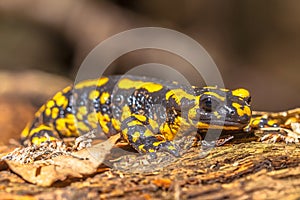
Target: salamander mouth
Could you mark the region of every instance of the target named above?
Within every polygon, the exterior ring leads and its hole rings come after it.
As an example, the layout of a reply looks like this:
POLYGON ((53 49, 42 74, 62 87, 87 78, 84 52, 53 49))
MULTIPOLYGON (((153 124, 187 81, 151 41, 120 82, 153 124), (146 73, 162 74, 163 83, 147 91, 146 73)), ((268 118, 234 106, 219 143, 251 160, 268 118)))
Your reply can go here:
POLYGON ((211 119, 213 120, 200 120, 202 121, 198 123, 198 129, 216 129, 233 130, 241 130, 249 123, 244 123, 236 121, 230 121, 224 120, 226 121, 219 120, 215 120, 211 119))

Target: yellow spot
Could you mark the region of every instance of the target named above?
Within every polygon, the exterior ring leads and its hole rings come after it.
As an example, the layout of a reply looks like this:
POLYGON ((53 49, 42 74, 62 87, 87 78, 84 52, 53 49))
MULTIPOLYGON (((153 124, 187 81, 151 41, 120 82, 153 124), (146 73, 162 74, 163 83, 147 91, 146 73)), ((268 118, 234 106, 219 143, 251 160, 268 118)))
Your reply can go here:
POLYGON ((139 150, 140 151, 144 151, 145 152, 144 146, 145 146, 143 143, 141 146, 140 144, 138 148, 139 150))
POLYGON ((105 104, 108 99, 109 99, 110 95, 108 92, 103 92, 101 95, 100 99, 100 103, 103 104, 105 104))
POLYGON ((82 119, 83 121, 83 115, 81 113, 77 113, 76 115, 77 119, 81 121, 82 119))
POLYGON ((127 124, 128 127, 139 125, 143 125, 143 123, 137 120, 133 120, 135 121, 132 121, 128 123, 127 124))
POLYGON ((139 139, 140 135, 140 133, 138 132, 134 132, 136 133, 132 134, 132 140, 134 143, 139 139))
POLYGON ((174 124, 179 125, 180 125, 182 120, 181 119, 183 118, 179 117, 176 117, 174 121, 174 124))
POLYGON ((65 120, 62 118, 60 118, 56 120, 56 126, 61 128, 65 128, 65 124, 66 124, 65 120))
POLYGON ((109 79, 107 77, 103 77, 99 79, 89 80, 83 81, 75 85, 75 89, 81 89, 85 87, 89 87, 93 86, 95 87, 99 87, 107 83, 109 79))
POLYGON ((217 111, 215 111, 213 112, 215 116, 216 116, 219 120, 221 117, 217 111))
POLYGON ((96 115, 93 111, 93 113, 90 113, 87 117, 88 121, 93 128, 97 128, 97 126, 98 120, 96 115))
POLYGON ((86 106, 82 106, 78 108, 79 113, 83 115, 86 115, 88 112, 86 106))
POLYGON ((238 89, 234 90, 233 89, 232 93, 235 97, 236 96, 243 98, 251 96, 250 95, 249 91, 245 89, 241 88, 238 89))
POLYGON ((47 137, 43 136, 44 137, 33 137, 31 141, 32 143, 36 145, 40 145, 42 143, 48 141, 52 141, 57 139, 54 137, 50 137, 52 136, 47 137))
POLYGON ((239 116, 243 116, 244 114, 244 112, 241 108, 240 104, 236 103, 232 103, 232 106, 236 109, 237 113, 239 116))
POLYGON ((108 82, 109 78, 105 77, 103 77, 97 80, 97 85, 98 87, 102 86, 108 82))
POLYGON ((36 145, 38 145, 42 142, 40 141, 41 139, 41 138, 35 137, 31 139, 31 142, 36 145))
POLYGON ((63 92, 59 92, 53 97, 53 100, 48 101, 47 107, 51 107, 54 105, 51 105, 55 102, 53 101, 54 99, 55 101, 57 106, 61 107, 66 108, 66 107, 68 104, 68 99, 61 93, 63 92), (52 101, 54 102, 52 103, 51 101, 52 101))
POLYGON ((30 123, 28 123, 21 133, 21 137, 24 138, 25 138, 29 135, 29 131, 30 123))
POLYGON ((122 108, 122 112, 121 121, 123 121, 131 115, 131 113, 130 109, 128 105, 127 105, 122 108))
POLYGON ((58 92, 58 94, 57 92, 53 98, 54 99, 56 100, 63 95, 62 92, 58 92))
POLYGON ((44 113, 44 111, 46 107, 45 105, 42 105, 39 110, 35 113, 35 117, 39 117, 40 116, 43 111, 44 113))
POLYGON ((110 118, 108 114, 104 114, 103 117, 104 121, 110 122, 110 118))
POLYGON ((153 146, 157 147, 158 146, 163 142, 161 141, 157 141, 159 142, 155 142, 154 141, 153 146))
POLYGON ((97 128, 97 124, 95 123, 90 122, 89 124, 90 124, 92 128, 96 129, 97 128))
POLYGON ((154 136, 154 135, 151 131, 147 129, 144 133, 143 135, 146 137, 154 136))
POLYGON ((249 106, 244 106, 244 113, 245 111, 246 115, 251 116, 252 115, 251 110, 249 106))
POLYGON ((56 103, 52 100, 49 100, 46 105, 48 109, 49 108, 52 108, 55 104, 56 103))
POLYGON ((67 98, 66 97, 62 95, 63 96, 60 96, 56 98, 55 97, 56 103, 57 105, 61 107, 65 108, 68 102, 67 98))
POLYGON ((273 126, 278 122, 275 120, 268 120, 267 123, 268 126, 273 126))
POLYGON ((229 90, 224 88, 220 88, 221 91, 228 92, 229 90))
POLYGON ((147 120, 146 116, 142 115, 133 114, 134 117, 138 120, 142 122, 145 122, 147 120))
POLYGON ((149 149, 150 154, 151 153, 155 152, 155 150, 153 149, 149 149))
POLYGON ((70 86, 67 87, 62 90, 63 93, 66 93, 70 91, 72 87, 70 86))
POLYGON ((67 128, 68 127, 69 130, 70 128, 71 132, 76 133, 77 128, 76 127, 74 124, 68 124, 67 128))
POLYGON ((166 98, 167 100, 172 96, 176 102, 176 103, 180 105, 180 100, 184 97, 190 100, 196 100, 194 95, 187 93, 185 90, 181 89, 175 89, 168 91, 166 94, 166 98))
POLYGON ((204 94, 213 96, 217 98, 222 101, 225 101, 225 97, 223 97, 216 93, 212 92, 204 92, 204 94))
POLYGON ((93 100, 99 97, 100 93, 98 90, 94 90, 90 92, 89 95, 89 99, 92 100, 93 100))
POLYGON ((243 110, 240 105, 241 104, 236 103, 232 103, 232 105, 236 110, 239 116, 248 115, 246 116, 251 116, 251 108, 250 110, 249 106, 244 106, 243 110))
POLYGON ((180 117, 176 117, 173 124, 168 124, 167 122, 161 125, 163 126, 160 127, 160 131, 164 137, 165 138, 168 140, 173 140, 179 129, 182 124, 184 128, 185 125, 191 126, 187 122, 180 117))
POLYGON ((108 133, 109 131, 109 127, 107 126, 107 122, 101 121, 100 120, 100 125, 102 129, 105 133, 108 133))
POLYGON ((80 129, 82 131, 86 131, 86 132, 90 130, 87 125, 83 122, 78 122, 77 125, 78 129, 80 129))
POLYGON ((60 118, 56 120, 56 127, 59 132, 63 135, 68 137, 71 136, 72 136, 71 130, 68 129, 66 125, 66 120, 64 118, 60 118))
POLYGON ((166 95, 166 99, 168 100, 171 96, 175 95, 173 91, 174 90, 171 90, 167 92, 166 95))
POLYGON ((48 126, 45 125, 42 125, 38 126, 38 127, 31 130, 29 134, 30 136, 34 135, 34 134, 39 132, 43 130, 53 131, 52 130, 52 128, 48 126))
POLYGON ((153 120, 154 119, 149 118, 149 123, 152 129, 156 130, 158 128, 158 124, 157 121, 153 120))
POLYGON ((65 126, 56 126, 57 130, 63 135, 67 137, 74 136, 72 135, 76 136, 76 131, 73 135, 72 133, 70 129, 69 129, 65 126))
POLYGON ((75 116, 72 114, 68 114, 67 113, 66 118, 70 120, 74 120, 75 122, 75 116))
POLYGON ((203 88, 208 89, 218 89, 217 86, 206 86, 203 88))
POLYGON ((48 116, 52 115, 51 114, 51 110, 52 109, 48 108, 45 110, 45 114, 48 116))
POLYGON ((190 119, 194 119, 195 120, 197 116, 197 106, 196 106, 193 108, 189 109, 188 114, 188 118, 190 119))
POLYGON ((55 107, 52 109, 52 118, 55 119, 58 117, 59 112, 59 108, 55 107))
POLYGON ((77 112, 76 116, 78 120, 83 120, 83 117, 88 113, 87 110, 86 106, 82 106, 78 108, 78 114, 77 112))
POLYGON ((176 94, 175 96, 174 90, 171 90, 167 92, 165 96, 166 96, 166 100, 170 100, 170 98, 173 98, 178 105, 180 105, 180 100, 178 96, 176 94))
POLYGON ((121 123, 117 120, 113 118, 112 117, 111 122, 114 128, 118 131, 121 129, 121 123))
POLYGON ((210 125, 203 122, 198 122, 197 124, 197 128, 202 129, 207 129, 209 126, 210 125))
POLYGON ((168 149, 171 150, 176 150, 176 148, 175 147, 171 145, 172 146, 168 146, 168 149))
POLYGON ((124 139, 128 142, 128 129, 126 128, 122 130, 122 135, 124 139))
POLYGON ((160 127, 160 131, 164 137, 168 140, 173 140, 177 132, 177 130, 175 129, 170 128, 170 126, 166 123, 165 123, 160 127))
POLYGON ((62 105, 63 108, 65 109, 67 106, 69 102, 67 99, 66 97, 66 99, 62 105))
POLYGON ((252 118, 250 124, 255 127, 259 127, 258 126, 260 123, 260 118, 252 118))
POLYGON ((100 125, 104 133, 109 133, 109 127, 107 126, 107 122, 111 121, 110 120, 109 116, 106 114, 107 115, 103 115, 99 112, 98 114, 97 112, 97 117, 100 125))
POLYGON ((150 92, 156 92, 162 89, 164 87, 160 84, 155 83, 151 82, 135 81, 134 81, 127 78, 123 78, 125 79, 121 79, 118 83, 118 87, 122 89, 128 89, 132 88, 137 89, 143 88, 149 91, 150 92))

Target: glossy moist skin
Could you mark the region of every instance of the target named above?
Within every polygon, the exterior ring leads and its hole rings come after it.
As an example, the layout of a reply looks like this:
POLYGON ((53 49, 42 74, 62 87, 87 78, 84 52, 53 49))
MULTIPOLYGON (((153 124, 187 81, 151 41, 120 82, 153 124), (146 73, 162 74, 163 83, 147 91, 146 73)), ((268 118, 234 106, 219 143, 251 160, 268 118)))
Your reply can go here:
POLYGON ((103 77, 97 80, 88 80, 66 88, 59 92, 36 112, 34 120, 26 126, 21 135, 21 140, 24 145, 30 143, 39 144, 48 140, 55 140, 62 137, 79 136, 100 126, 102 130, 108 137, 120 132, 124 139, 134 148, 141 153, 161 151, 168 151, 174 155, 178 155, 178 149, 173 142, 175 136, 181 133, 187 134, 192 130, 198 129, 204 131, 210 128, 230 130, 242 130, 249 122, 251 117, 250 100, 250 95, 248 91, 244 89, 231 90, 214 87, 189 87, 172 82, 147 77, 131 76, 115 76, 103 77))

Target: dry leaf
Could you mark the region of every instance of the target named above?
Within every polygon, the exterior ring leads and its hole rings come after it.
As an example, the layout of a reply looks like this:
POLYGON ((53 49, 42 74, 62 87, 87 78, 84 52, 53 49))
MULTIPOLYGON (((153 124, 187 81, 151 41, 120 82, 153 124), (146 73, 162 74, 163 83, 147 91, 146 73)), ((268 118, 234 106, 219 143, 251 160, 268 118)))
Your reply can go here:
POLYGON ((48 186, 52 185, 55 181, 63 181, 69 177, 80 178, 86 175, 92 174, 96 172, 98 167, 103 161, 106 155, 110 153, 111 148, 114 146, 115 142, 119 139, 120 135, 114 135, 104 142, 95 145, 89 148, 84 149, 74 153, 71 155, 62 155, 52 158, 52 159, 36 161, 32 163, 28 164, 23 164, 17 161, 5 160, 8 165, 10 169, 27 181, 31 183, 36 184, 40 186, 48 186))

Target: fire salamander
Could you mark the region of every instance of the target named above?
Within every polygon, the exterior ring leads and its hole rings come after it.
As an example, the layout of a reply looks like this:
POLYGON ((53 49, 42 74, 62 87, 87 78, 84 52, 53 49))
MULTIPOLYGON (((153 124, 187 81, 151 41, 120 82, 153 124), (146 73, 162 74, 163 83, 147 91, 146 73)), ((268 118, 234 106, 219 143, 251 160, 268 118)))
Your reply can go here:
POLYGON ((216 87, 189 87, 173 82, 163 81, 152 78, 135 76, 111 76, 109 77, 103 77, 97 80, 89 80, 80 82, 74 86, 67 87, 58 93, 38 110, 32 123, 28 124, 21 134, 21 140, 23 144, 38 144, 50 140, 56 140, 63 137, 79 136, 97 128, 99 124, 105 134, 109 137, 114 134, 121 133, 122 137, 135 149, 140 153, 149 153, 159 151, 166 151, 176 156, 179 156, 179 150, 173 141, 176 135, 180 132, 188 133, 191 129, 206 130, 209 128, 221 129, 233 131, 237 130, 241 130, 249 124, 251 117, 251 111, 250 104, 251 98, 249 92, 245 89, 228 90, 216 87), (226 116, 224 121, 221 116, 226 116))

